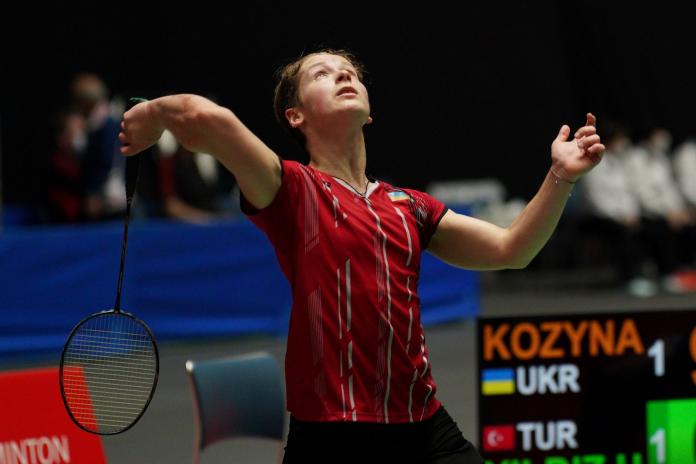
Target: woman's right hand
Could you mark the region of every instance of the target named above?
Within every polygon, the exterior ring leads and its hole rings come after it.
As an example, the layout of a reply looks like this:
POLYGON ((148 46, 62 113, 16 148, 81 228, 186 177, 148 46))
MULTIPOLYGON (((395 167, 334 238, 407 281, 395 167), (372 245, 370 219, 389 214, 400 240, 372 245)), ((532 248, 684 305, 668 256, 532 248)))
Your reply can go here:
POLYGON ((137 104, 124 114, 121 124, 121 131, 118 136, 121 145, 120 151, 123 156, 132 156, 150 147, 156 143, 163 133, 164 127, 160 121, 155 116, 150 107, 150 101, 137 104))

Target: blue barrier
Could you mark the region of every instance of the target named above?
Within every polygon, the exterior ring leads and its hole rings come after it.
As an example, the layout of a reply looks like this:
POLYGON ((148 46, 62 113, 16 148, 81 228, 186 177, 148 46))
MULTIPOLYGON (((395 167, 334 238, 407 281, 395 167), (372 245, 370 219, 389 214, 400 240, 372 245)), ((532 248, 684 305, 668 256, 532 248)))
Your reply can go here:
MULTIPOLYGON (((256 333, 283 336, 286 331, 291 303, 289 287, 278 266, 274 252, 265 236, 246 220, 200 226, 168 221, 135 222, 131 224, 122 297, 122 308, 135 314, 149 325, 159 340, 201 336, 231 336, 256 333)), ((114 303, 122 234, 122 223, 114 222, 92 225, 8 229, 0 235, 0 356, 59 351, 75 323, 91 313, 112 308, 114 303)), ((423 325, 474 316, 478 313, 478 279, 476 273, 452 268, 426 253, 423 257, 420 290, 423 325)))

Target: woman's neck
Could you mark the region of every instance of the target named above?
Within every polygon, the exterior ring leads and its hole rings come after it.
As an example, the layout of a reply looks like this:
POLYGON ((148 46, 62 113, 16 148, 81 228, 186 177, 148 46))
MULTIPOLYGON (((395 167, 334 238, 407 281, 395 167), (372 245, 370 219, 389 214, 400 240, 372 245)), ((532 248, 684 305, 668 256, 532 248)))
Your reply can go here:
POLYGON ((363 190, 368 181, 365 173, 366 163, 366 151, 364 137, 361 130, 349 136, 339 137, 312 137, 307 139, 307 148, 310 155, 310 166, 329 175, 339 178, 352 185, 359 190, 363 190))

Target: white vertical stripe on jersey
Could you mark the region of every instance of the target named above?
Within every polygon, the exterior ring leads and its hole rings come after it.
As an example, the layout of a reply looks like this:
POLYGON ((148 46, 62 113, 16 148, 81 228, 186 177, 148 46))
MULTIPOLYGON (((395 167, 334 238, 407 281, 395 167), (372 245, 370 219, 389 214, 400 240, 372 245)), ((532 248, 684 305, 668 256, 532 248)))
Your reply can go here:
POLYGON ((384 405, 385 423, 389 423, 388 408, 388 404, 390 393, 391 369, 392 345, 394 332, 393 328, 390 323, 389 327, 390 327, 388 346, 388 363, 387 365, 388 375, 384 405))
POLYGON ((387 321, 389 328, 389 334, 387 350, 387 374, 386 389, 384 401, 384 413, 385 423, 389 423, 388 408, 388 404, 390 393, 392 344, 394 331, 391 321, 391 300, 390 285, 389 264, 386 246, 388 238, 381 226, 381 221, 379 217, 372 208, 371 203, 369 199, 365 199, 367 207, 375 218, 378 232, 382 235, 382 253, 385 265, 385 275, 387 298, 387 321))
POLYGON ((393 206, 395 210, 401 218, 407 238, 408 243, 408 247, 409 253, 406 262, 406 266, 409 267, 412 257, 412 242, 410 233, 407 225, 406 220, 401 210, 395 206, 393 206))
MULTIPOLYGON (((346 415, 345 401, 344 388, 344 383, 343 360, 343 353, 342 348, 339 348, 339 373, 341 389, 342 399, 343 418, 345 419, 346 415)), ((340 275, 339 277, 339 293, 338 297, 339 305, 339 339, 341 339, 340 330, 341 332, 340 325, 341 318, 340 315, 340 275)))
POLYGON ((357 419, 355 408, 354 394, 353 391, 353 375, 352 368, 353 364, 352 359, 352 339, 348 344, 348 369, 350 370, 349 379, 349 397, 352 414, 353 421, 356 421, 357 419))
POLYGON ((421 353, 422 359, 424 363, 424 367, 420 377, 424 377, 428 369, 428 360, 426 356, 425 355, 425 337, 424 337, 422 325, 421 326, 421 353))
POLYGON ((355 408, 354 396, 353 391, 353 377, 352 372, 349 378, 349 394, 350 402, 352 413, 352 419, 353 421, 357 421, 357 416, 355 408))
POLYGON ((341 389, 342 405, 343 417, 345 420, 346 416, 346 411, 345 394, 345 390, 344 385, 345 384, 341 383, 341 389))
POLYGON ((408 409, 410 422, 413 422, 412 408, 413 404, 413 391, 418 375, 418 370, 414 368, 414 372, 413 377, 410 384, 409 391, 409 398, 408 409))
POLYGON ((337 268, 337 297, 338 319, 338 324, 339 340, 343 339, 342 338, 342 327, 341 304, 341 293, 340 272, 340 268, 337 268))
POLYGON ((345 275, 346 282, 346 308, 347 316, 346 314, 347 324, 347 331, 351 331, 351 284, 350 263, 350 259, 346 259, 346 277, 345 275))
POLYGON ((423 417, 426 409, 427 403, 431 395, 433 390, 432 388, 433 387, 428 384, 426 384, 426 386, 428 389, 429 390, 427 395, 426 396, 424 401, 423 408, 421 416, 421 422, 423 419, 423 417))
POLYGON ((353 363, 352 362, 352 339, 348 344, 348 368, 352 370, 353 363))
MULTIPOLYGON (((407 356, 410 351, 410 345, 412 334, 413 311, 412 305, 409 304, 409 321, 407 338, 406 351, 407 356)), ((407 276, 406 287, 408 294, 408 302, 410 303, 412 297, 412 293, 410 290, 410 276, 407 276)))
MULTIPOLYGON (((346 331, 347 335, 350 335, 352 318, 351 309, 351 282, 350 259, 347 259, 345 264, 346 306, 346 331)), ((353 373, 352 369, 353 365, 352 357, 353 341, 349 339, 347 349, 349 377, 349 397, 352 414, 352 420, 356 422, 357 418, 355 408, 355 404, 353 392, 353 373)), ((339 272, 339 302, 340 300, 340 270, 339 272)), ((341 359, 341 373, 343 368, 342 357, 341 359)), ((343 395, 344 388, 342 382, 341 386, 343 395)), ((344 403, 344 410, 345 408, 345 399, 343 399, 344 403)))

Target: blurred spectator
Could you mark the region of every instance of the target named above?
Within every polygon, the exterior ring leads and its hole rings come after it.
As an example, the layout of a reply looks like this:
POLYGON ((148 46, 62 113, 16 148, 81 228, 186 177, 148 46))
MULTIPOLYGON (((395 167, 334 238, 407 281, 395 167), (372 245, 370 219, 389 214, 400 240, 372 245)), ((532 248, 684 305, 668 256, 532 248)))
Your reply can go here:
POLYGON ((87 144, 86 124, 85 120, 80 114, 73 112, 64 112, 59 115, 56 121, 54 143, 54 150, 49 157, 49 173, 47 189, 47 199, 49 218, 50 222, 64 223, 75 222, 83 219, 83 157, 87 144))
POLYGON ((168 217, 194 223, 207 223, 218 218, 232 217, 238 210, 238 196, 235 202, 233 191, 234 183, 232 175, 211 156, 203 153, 191 153, 179 144, 171 132, 165 131, 157 144, 158 174, 164 215, 168 217))
POLYGON ((83 170, 85 182, 85 198, 84 209, 86 218, 91 220, 110 219, 120 217, 125 209, 125 198, 124 175, 125 161, 119 153, 118 133, 120 117, 114 115, 111 109, 107 87, 100 77, 94 74, 78 74, 72 82, 72 101, 75 109, 85 118, 87 130, 87 143, 84 157, 83 170))
POLYGON ((696 286, 691 269, 694 263, 696 240, 696 217, 688 208, 677 186, 668 155, 671 143, 671 135, 667 130, 660 128, 653 130, 642 144, 631 149, 627 156, 626 163, 632 188, 639 201, 642 217, 641 225, 646 245, 657 259, 658 271, 665 289, 676 292, 696 290, 696 286))
POLYGON ((688 202, 692 210, 696 210, 696 139, 688 139, 675 150, 674 161, 674 168, 680 190, 683 195, 688 202))
POLYGON ((583 197, 588 218, 582 223, 583 235, 588 233, 599 236, 608 245, 607 250, 611 255, 611 262, 616 264, 619 277, 631 293, 637 296, 650 296, 656 293, 657 289, 656 285, 642 273, 641 266, 644 259, 640 240, 641 224, 639 202, 631 187, 625 164, 625 157, 631 142, 627 130, 621 125, 610 121, 603 124, 602 132, 606 147, 602 162, 587 174, 583 181, 583 197))

